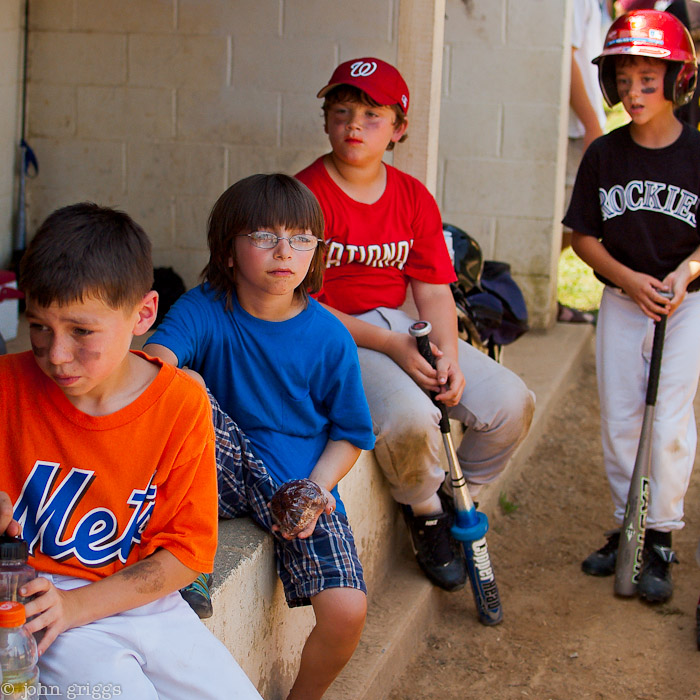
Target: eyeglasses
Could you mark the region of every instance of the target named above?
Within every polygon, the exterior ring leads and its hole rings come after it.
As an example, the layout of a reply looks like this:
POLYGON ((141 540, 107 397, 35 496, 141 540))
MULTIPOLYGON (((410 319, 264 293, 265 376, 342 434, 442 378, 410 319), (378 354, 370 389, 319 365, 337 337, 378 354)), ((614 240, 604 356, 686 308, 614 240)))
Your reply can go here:
POLYGON ((273 232, 263 231, 257 231, 247 234, 236 234, 239 236, 247 236, 255 247, 263 249, 272 249, 276 247, 280 240, 287 240, 292 249, 299 251, 310 251, 316 248, 320 240, 314 236, 307 234, 297 234, 287 237, 279 236, 273 232))

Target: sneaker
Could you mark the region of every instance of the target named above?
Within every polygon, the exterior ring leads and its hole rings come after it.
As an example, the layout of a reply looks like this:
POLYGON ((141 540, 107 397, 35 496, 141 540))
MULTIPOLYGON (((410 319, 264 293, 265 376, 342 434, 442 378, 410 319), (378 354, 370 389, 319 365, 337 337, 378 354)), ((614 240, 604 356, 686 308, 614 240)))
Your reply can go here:
POLYGON ((620 530, 614 530, 606 533, 607 542, 604 546, 590 554, 581 564, 581 568, 584 573, 594 576, 609 576, 614 574, 620 535, 620 530))
POLYGON ((466 562, 462 546, 453 539, 450 530, 454 518, 447 512, 429 516, 415 516, 409 506, 403 505, 402 509, 409 531, 414 554, 420 567, 431 582, 447 591, 457 591, 464 587, 467 575, 466 562))
POLYGON ((652 544, 644 549, 644 558, 637 587, 639 595, 649 602, 665 602, 671 598, 673 591, 673 586, 670 565, 679 561, 670 547, 652 544))
POLYGON ((205 619, 211 617, 213 613, 213 608, 211 598, 210 587, 214 579, 211 574, 201 574, 190 584, 179 591, 184 599, 197 614, 200 619, 205 619))

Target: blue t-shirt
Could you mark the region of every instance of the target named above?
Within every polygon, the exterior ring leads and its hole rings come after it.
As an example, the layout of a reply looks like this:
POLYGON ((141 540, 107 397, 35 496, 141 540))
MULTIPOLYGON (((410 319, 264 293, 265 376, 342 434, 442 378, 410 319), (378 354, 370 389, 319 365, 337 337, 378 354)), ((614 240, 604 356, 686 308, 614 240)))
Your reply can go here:
MULTIPOLYGON (((363 389, 355 343, 341 322, 311 298, 302 313, 286 321, 274 322, 258 319, 245 311, 233 296, 233 310, 226 311, 225 300, 206 284, 184 294, 173 306, 148 342, 165 346, 177 356, 179 367, 186 366, 200 373, 225 412, 236 422, 250 440, 257 455, 277 482, 308 477, 329 440, 346 440, 363 449, 373 449, 374 441, 371 418, 363 389)), ((339 511, 344 509, 334 488, 339 511)))

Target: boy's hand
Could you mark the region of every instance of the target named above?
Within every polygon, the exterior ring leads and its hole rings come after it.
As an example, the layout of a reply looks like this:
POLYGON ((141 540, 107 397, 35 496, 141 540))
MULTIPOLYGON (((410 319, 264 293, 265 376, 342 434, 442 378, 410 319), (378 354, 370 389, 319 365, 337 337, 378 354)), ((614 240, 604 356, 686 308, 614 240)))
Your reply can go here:
POLYGON ((273 525, 272 529, 275 531, 280 531, 281 536, 285 539, 290 540, 297 539, 305 539, 311 536, 315 529, 319 517, 324 512, 329 515, 335 511, 336 505, 336 501, 332 493, 319 484, 318 485, 326 497, 327 501, 325 508, 319 510, 305 528, 295 535, 289 535, 281 531, 278 525, 273 525))
MULTIPOLYGON (((410 334, 391 331, 380 350, 388 356, 420 386, 426 390, 430 390, 428 385, 438 388, 436 381, 437 373, 421 355, 418 351, 415 339, 410 334)), ((440 359, 443 353, 431 342, 431 348, 436 359, 440 359)))
POLYGON ((38 644, 39 655, 43 654, 57 637, 61 633, 77 625, 72 621, 77 619, 73 614, 70 603, 71 599, 71 591, 64 591, 59 589, 50 581, 43 577, 37 577, 23 586, 19 592, 24 596, 36 596, 25 605, 27 617, 37 616, 25 624, 31 634, 44 629, 44 633, 38 644))
POLYGON ((672 288, 665 282, 661 282, 652 276, 642 273, 629 270, 621 287, 649 318, 655 321, 661 320, 659 316, 669 314, 670 301, 659 294, 658 290, 668 290, 672 288))
POLYGON ((21 534, 21 529, 19 524, 13 517, 13 508, 11 500, 9 496, 6 492, 0 492, 0 534, 6 534, 10 536, 16 537, 21 534))
POLYGON ((698 275, 698 270, 700 270, 700 263, 694 259, 694 256, 690 256, 679 265, 673 272, 669 273, 663 281, 664 285, 673 292, 673 298, 669 301, 670 306, 669 315, 673 313, 683 300, 687 293, 687 287, 698 275))
POLYGON ((443 402, 447 406, 455 406, 461 398, 466 382, 458 363, 445 355, 436 345, 431 342, 430 346, 436 361, 436 370, 423 357, 418 350, 415 338, 406 333, 393 333, 384 350, 423 390, 436 394, 436 399, 443 402))
POLYGON ((450 376, 449 363, 442 363, 443 352, 431 342, 431 349, 437 362, 438 370, 434 369, 419 353, 415 339, 408 333, 392 332, 381 350, 386 354, 399 366, 424 390, 435 393, 443 391, 450 376))
POLYGON ((464 376, 459 366, 459 364, 446 357, 436 360, 438 389, 436 393, 435 399, 442 402, 447 406, 455 406, 460 400, 466 384, 464 376))
POLYGON ((303 539, 307 538, 313 533, 318 519, 323 512, 332 513, 336 506, 335 499, 328 489, 318 483, 308 478, 287 481, 276 491, 268 505, 273 519, 272 531, 279 533, 284 539, 291 540, 297 538, 303 539))

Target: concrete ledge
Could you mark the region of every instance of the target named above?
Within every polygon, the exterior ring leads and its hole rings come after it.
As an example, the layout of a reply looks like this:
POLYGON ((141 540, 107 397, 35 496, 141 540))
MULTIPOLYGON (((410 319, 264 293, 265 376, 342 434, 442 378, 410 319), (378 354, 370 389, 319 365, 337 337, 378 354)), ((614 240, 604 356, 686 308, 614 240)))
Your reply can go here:
MULTIPOLYGON (((407 536, 397 508, 390 495, 372 453, 364 453, 340 487, 364 567, 369 591, 369 617, 357 652, 325 696, 329 700, 380 700, 386 696, 421 643, 439 606, 440 594, 420 573, 408 549, 407 536)), ((275 571, 272 541, 248 519, 221 522, 219 547, 216 563, 214 591, 215 614, 206 624, 228 647, 266 700, 284 700, 296 673, 303 644, 314 622, 311 608, 288 609, 275 571)), ((549 331, 531 331, 505 350, 504 364, 515 371, 538 396, 531 430, 499 481, 480 492, 480 509, 489 514, 497 506, 499 494, 522 468, 544 426, 547 417, 558 397, 576 377, 580 359, 593 337, 592 326, 558 324, 549 331)))

